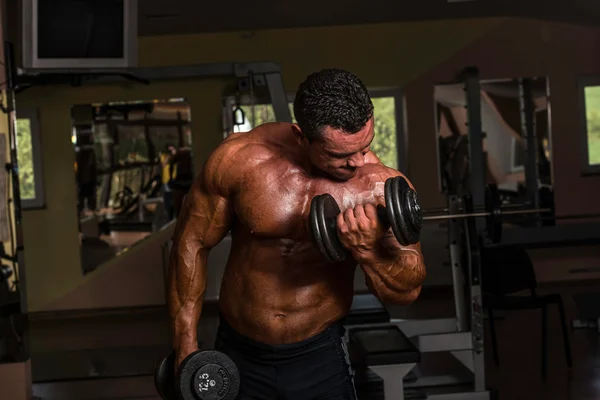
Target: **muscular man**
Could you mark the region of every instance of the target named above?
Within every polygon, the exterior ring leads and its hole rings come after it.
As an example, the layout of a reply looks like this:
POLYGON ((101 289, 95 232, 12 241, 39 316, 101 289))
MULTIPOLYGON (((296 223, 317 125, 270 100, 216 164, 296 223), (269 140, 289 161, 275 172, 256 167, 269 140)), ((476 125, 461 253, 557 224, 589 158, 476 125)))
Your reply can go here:
POLYGON ((419 244, 403 248, 376 216, 376 204, 384 204, 384 183, 389 177, 401 175, 398 171, 385 167, 368 148, 374 137, 373 106, 367 90, 355 75, 339 69, 327 69, 311 75, 299 87, 294 104, 297 123, 267 123, 249 132, 230 135, 211 155, 187 196, 177 224, 170 267, 169 302, 174 332, 174 347, 178 364, 189 354, 198 349, 197 328, 206 287, 208 253, 231 230, 232 247, 220 289, 219 309, 221 313, 215 348, 231 357, 238 367, 241 378, 240 399, 356 399, 341 320, 349 311, 353 297, 353 280, 357 263, 363 269, 369 289, 383 302, 409 304, 418 297, 426 272, 419 244), (311 198, 322 193, 330 193, 344 210, 337 219, 340 241, 352 253, 348 260, 337 264, 330 263, 319 253, 309 234, 308 220, 311 198))

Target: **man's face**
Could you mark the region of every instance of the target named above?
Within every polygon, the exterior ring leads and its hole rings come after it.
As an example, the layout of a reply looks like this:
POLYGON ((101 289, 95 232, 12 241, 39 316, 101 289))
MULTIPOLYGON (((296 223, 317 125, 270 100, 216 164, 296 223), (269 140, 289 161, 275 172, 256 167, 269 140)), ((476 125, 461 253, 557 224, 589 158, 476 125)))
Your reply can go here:
POLYGON ((364 165, 365 155, 369 152, 371 143, 374 137, 374 128, 373 119, 371 118, 360 131, 353 134, 348 134, 330 127, 325 128, 321 137, 313 141, 308 145, 310 162, 321 171, 337 180, 348 180, 355 176, 358 169, 364 165))

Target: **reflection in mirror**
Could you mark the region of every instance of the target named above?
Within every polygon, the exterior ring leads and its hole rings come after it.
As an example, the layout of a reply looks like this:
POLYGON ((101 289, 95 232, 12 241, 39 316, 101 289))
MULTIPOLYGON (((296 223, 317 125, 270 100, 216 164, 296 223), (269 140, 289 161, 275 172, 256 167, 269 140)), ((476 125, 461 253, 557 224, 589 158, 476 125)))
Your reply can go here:
MULTIPOLYGON (((29 358, 29 346, 26 286, 24 276, 24 248, 22 226, 21 174, 19 174, 20 158, 23 153, 20 147, 27 148, 27 143, 22 144, 21 137, 27 138, 28 131, 22 125, 17 123, 15 112, 9 112, 6 119, 0 119, 0 124, 4 124, 5 132, 0 132, 0 164, 2 168, 0 172, 0 363, 19 363, 29 358)), ((25 186, 29 198, 33 197, 33 187, 25 186)))
POLYGON ((184 198, 193 180, 193 170, 191 148, 191 119, 189 106, 182 98, 163 101, 141 101, 130 103, 123 102, 103 104, 77 105, 72 107, 72 138, 75 154, 75 173, 77 186, 80 239, 83 271, 89 272, 123 252, 141 240, 158 231, 177 216, 184 198))
MULTIPOLYGON (((550 206, 553 202, 552 190, 550 124, 549 115, 549 94, 547 78, 510 79, 481 81, 481 112, 485 166, 486 184, 497 183, 506 203, 532 204, 532 189, 535 193, 541 205, 550 206)), ((469 192, 468 134, 466 100, 463 84, 436 85, 434 94, 437 113, 437 131, 441 189, 443 193, 461 195, 469 192)))

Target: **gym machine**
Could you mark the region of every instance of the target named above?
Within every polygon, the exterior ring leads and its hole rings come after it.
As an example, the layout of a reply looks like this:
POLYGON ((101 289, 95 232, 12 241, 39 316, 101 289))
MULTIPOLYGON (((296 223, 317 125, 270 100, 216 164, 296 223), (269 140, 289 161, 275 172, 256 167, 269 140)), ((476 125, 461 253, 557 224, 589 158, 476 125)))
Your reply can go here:
MULTIPOLYGON (((498 226, 502 226, 501 220, 496 220, 495 224, 490 224, 490 219, 495 217, 493 213, 485 218, 479 218, 475 215, 461 219, 453 218, 449 220, 448 238, 454 290, 455 310, 455 318, 425 321, 405 321, 398 326, 410 337, 415 337, 420 352, 432 352, 447 351, 467 368, 467 375, 458 380, 453 376, 418 379, 412 384, 416 387, 423 386, 445 386, 472 381, 473 387, 472 392, 443 394, 430 397, 437 399, 492 399, 492 393, 487 390, 485 380, 483 312, 481 285, 481 262, 479 248, 484 238, 498 240, 498 226), (463 266, 463 259, 468 264, 463 266)), ((466 215, 485 208, 487 194, 488 208, 491 201, 493 210, 500 210, 495 194, 491 196, 489 187, 486 193, 480 95, 480 88, 478 72, 475 68, 467 68, 462 73, 461 79, 464 84, 467 108, 469 167, 469 189, 470 195, 464 196, 462 204, 457 196, 450 196, 448 202, 449 215, 457 214, 461 208, 466 215)))
POLYGON ((235 95, 225 95, 222 100, 223 108, 223 138, 225 138, 235 131, 235 127, 242 127, 248 122, 250 127, 256 127, 259 123, 270 122, 272 116, 275 121, 292 122, 288 99, 279 81, 271 76, 251 71, 247 76, 239 77, 236 81, 234 87, 227 90, 226 93, 235 93, 235 95), (267 117, 267 122, 263 119, 257 120, 256 106, 263 106, 268 104, 272 105, 273 115, 267 117), (244 105, 249 105, 244 112, 244 105))

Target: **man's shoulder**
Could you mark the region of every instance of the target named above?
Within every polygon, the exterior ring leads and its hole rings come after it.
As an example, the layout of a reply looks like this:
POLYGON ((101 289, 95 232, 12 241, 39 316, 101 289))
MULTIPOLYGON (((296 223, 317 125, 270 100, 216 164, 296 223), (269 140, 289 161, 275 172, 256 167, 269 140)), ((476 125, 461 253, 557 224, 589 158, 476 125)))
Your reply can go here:
POLYGON ((253 166, 257 163, 263 162, 271 159, 277 155, 277 146, 270 141, 258 135, 255 135, 251 133, 236 133, 229 136, 217 147, 211 156, 211 158, 227 164, 241 168, 249 166, 253 166))
POLYGON ((396 169, 386 166, 373 152, 369 152, 366 158, 366 162, 362 169, 364 175, 368 177, 371 181, 380 182, 385 182, 387 179, 395 177, 400 176, 406 179, 408 183, 412 186, 412 184, 404 174, 396 169))
POLYGON ((379 175, 385 179, 392 177, 399 176, 403 176, 403 174, 397 170, 393 168, 386 166, 373 152, 369 152, 366 156, 365 161, 366 172, 367 170, 370 174, 379 175))
POLYGON ((259 170, 256 168, 270 162, 279 162, 283 151, 282 144, 275 139, 270 138, 259 131, 254 130, 249 132, 231 134, 212 152, 205 166, 205 172, 210 175, 226 173, 230 178, 245 176, 247 173, 259 170))

